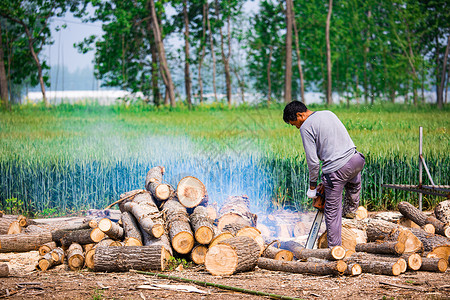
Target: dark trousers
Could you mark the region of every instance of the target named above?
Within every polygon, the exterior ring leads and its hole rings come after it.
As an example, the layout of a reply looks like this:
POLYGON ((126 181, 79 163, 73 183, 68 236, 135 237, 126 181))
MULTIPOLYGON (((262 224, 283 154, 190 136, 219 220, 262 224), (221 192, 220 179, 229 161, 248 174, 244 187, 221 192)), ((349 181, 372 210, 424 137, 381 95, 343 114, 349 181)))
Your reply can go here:
POLYGON ((338 170, 332 173, 323 175, 322 178, 325 188, 325 199, 326 197, 324 213, 327 230, 328 247, 331 247, 342 244, 341 234, 343 209, 342 204, 342 195, 345 188, 344 213, 355 212, 359 205, 361 185, 361 170, 363 169, 365 162, 364 156, 357 151, 346 164, 338 170))

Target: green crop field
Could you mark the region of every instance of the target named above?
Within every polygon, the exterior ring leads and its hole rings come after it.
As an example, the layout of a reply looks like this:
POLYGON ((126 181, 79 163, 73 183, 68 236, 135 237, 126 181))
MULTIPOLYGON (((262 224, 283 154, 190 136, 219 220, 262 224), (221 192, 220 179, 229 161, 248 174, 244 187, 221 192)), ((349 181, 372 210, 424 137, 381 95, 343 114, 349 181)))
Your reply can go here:
MULTIPOLYGON (((117 199, 122 192, 143 187, 146 173, 152 166, 163 165, 167 168, 166 180, 174 185, 185 175, 196 176, 204 182, 213 201, 221 202, 227 195, 247 193, 258 211, 281 207, 310 208, 305 194, 308 177, 300 135, 297 129, 282 121, 282 105, 269 108, 242 107, 227 109, 219 105, 196 107, 191 112, 184 108, 170 109, 139 106, 62 105, 48 109, 38 106, 15 106, 12 112, 0 112, 0 209, 42 214, 63 213, 89 208, 100 208, 117 199)), ((449 108, 441 111, 429 106, 385 105, 355 107, 348 108, 339 106, 330 108, 344 123, 358 148, 366 157, 366 166, 363 172, 362 203, 372 209, 388 209, 405 199, 414 203, 417 199, 417 194, 380 188, 383 183, 418 184, 418 158, 419 126, 424 126, 424 155, 436 184, 450 184, 450 136, 448 130, 450 123, 449 108)), ((431 207, 437 199, 433 197, 424 197, 424 207, 431 207)), ((311 110, 324 110, 325 106, 311 106, 311 110)))

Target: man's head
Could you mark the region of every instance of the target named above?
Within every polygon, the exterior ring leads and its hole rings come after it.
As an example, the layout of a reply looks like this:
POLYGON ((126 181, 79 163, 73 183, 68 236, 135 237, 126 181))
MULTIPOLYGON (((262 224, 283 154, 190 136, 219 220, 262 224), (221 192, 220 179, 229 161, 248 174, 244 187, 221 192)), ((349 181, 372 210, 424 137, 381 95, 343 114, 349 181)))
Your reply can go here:
POLYGON ((302 127, 301 126, 304 122, 309 116, 312 112, 307 109, 307 108, 302 102, 298 101, 293 101, 286 105, 284 109, 283 118, 284 121, 289 124, 298 128, 302 127))

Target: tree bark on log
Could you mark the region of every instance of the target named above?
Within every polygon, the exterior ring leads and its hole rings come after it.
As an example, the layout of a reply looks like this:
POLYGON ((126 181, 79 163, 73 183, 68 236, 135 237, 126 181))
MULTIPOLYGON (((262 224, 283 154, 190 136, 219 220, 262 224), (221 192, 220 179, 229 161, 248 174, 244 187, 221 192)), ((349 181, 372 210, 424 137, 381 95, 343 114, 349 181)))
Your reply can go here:
POLYGON ((191 259, 195 264, 199 265, 203 265, 205 261, 206 254, 208 250, 207 246, 198 244, 194 247, 191 252, 191 259))
MULTIPOLYGON (((60 242, 62 246, 67 247, 69 247, 72 243, 76 243, 84 245, 84 244, 88 244, 98 242, 98 240, 94 240, 91 235, 95 229, 85 229, 81 230, 67 231, 62 231, 52 232, 53 238, 54 236, 54 241, 56 241, 60 242)), ((93 234, 95 235, 98 233, 96 232, 93 234)))
POLYGON ((135 218, 131 213, 127 212, 123 212, 121 217, 124 231, 125 233, 125 243, 126 245, 135 246, 141 246, 143 245, 142 238, 142 234, 139 228, 139 226, 136 219, 135 218))
POLYGON ((399 242, 391 242, 375 243, 371 242, 373 243, 357 244, 355 250, 357 252, 364 252, 378 254, 388 254, 399 255, 403 254, 405 249, 405 245, 403 243, 399 242))
POLYGON ((208 202, 208 198, 206 188, 202 182, 198 179, 192 176, 188 176, 183 178, 178 182, 177 189, 176 194, 177 192, 177 197, 179 201, 183 206, 187 208, 191 208, 199 206, 199 205, 206 206, 208 202))
POLYGON ((422 258, 422 264, 420 268, 421 271, 438 272, 445 273, 448 267, 448 261, 444 259, 440 258, 422 258))
POLYGON ((163 206, 163 211, 166 217, 166 224, 169 234, 169 236, 173 249, 177 252, 181 254, 185 254, 189 253, 192 249, 194 245, 194 236, 191 230, 191 227, 189 222, 189 218, 186 211, 186 208, 177 201, 173 200, 167 200, 163 206))
POLYGON ((427 251, 425 252, 431 251, 435 248, 441 246, 450 246, 450 239, 442 236, 441 235, 433 234, 428 233, 421 229, 411 228, 410 231, 422 242, 423 246, 423 251, 427 251))
POLYGON ((205 266, 208 272, 216 276, 227 275, 231 275, 239 272, 250 271, 256 267, 258 258, 260 255, 260 247, 252 238, 243 236, 241 237, 234 237, 220 242, 212 247, 209 248, 205 258, 205 266))
POLYGON ((419 254, 415 253, 406 253, 408 254, 403 254, 401 257, 406 260, 408 266, 408 270, 409 269, 416 271, 419 270, 422 264, 422 258, 419 254))
POLYGON ((450 256, 450 245, 446 245, 448 246, 439 246, 435 248, 430 252, 428 253, 426 257, 436 257, 441 258, 447 260, 450 256))
POLYGON ((160 238, 155 238, 151 236, 144 231, 143 232, 143 245, 148 246, 160 245, 163 246, 170 255, 173 255, 173 250, 168 236, 165 232, 160 238))
POLYGON ((441 222, 445 224, 449 224, 450 222, 450 200, 446 200, 441 202, 435 207, 435 208, 434 212, 437 219, 441 221, 441 222))
POLYGON ((173 196, 174 192, 172 187, 168 184, 163 184, 162 181, 163 175, 165 171, 165 167, 157 166, 159 167, 154 167, 148 171, 145 182, 145 186, 146 190, 150 192, 158 201, 164 201, 168 199, 173 196))
POLYGON ((107 218, 103 218, 98 224, 98 228, 111 238, 115 240, 122 240, 124 237, 124 230, 121 226, 107 218))
POLYGON ((162 218, 161 219, 162 214, 154 202, 150 193, 146 192, 135 196, 133 202, 129 202, 124 205, 124 210, 132 213, 137 220, 143 230, 152 235, 153 237, 158 238, 164 233, 164 228, 162 218))
POLYGON ((212 222, 208 215, 208 211, 207 211, 206 207, 201 206, 197 206, 189 217, 191 226, 194 233, 195 239, 198 243, 205 245, 209 244, 213 240, 214 234, 212 222))
MULTIPOLYGON (((383 275, 397 276, 402 273, 401 272, 401 268, 399 264, 393 262, 371 261, 357 261, 357 263, 361 266, 362 270, 362 272, 383 275)), ((352 261, 350 256, 349 261, 352 261)))
POLYGON ((219 217, 218 226, 219 230, 223 230, 226 225, 236 223, 251 227, 256 227, 257 219, 257 215, 250 212, 250 203, 249 199, 247 195, 243 195, 241 196, 231 196, 226 199, 223 205, 219 211, 219 217))
POLYGON ((79 270, 84 266, 85 257, 83 253, 83 250, 80 244, 76 243, 72 243, 67 251, 67 260, 69 268, 74 271, 79 270))
POLYGON ((50 252, 57 247, 56 243, 53 241, 51 242, 45 243, 45 244, 39 247, 39 255, 43 256, 48 253, 50 252))
POLYGON ((9 275, 9 266, 7 264, 3 263, 1 264, 0 265, 0 277, 8 277, 9 275))
POLYGON ((403 274, 406 270, 408 265, 405 259, 401 257, 396 257, 384 255, 377 254, 377 255, 369 253, 361 252, 357 252, 352 255, 352 256, 348 258, 350 262, 351 261, 357 262, 362 261, 376 261, 389 262, 398 263, 403 274))
POLYGON ((262 257, 263 257, 276 260, 291 261, 293 260, 294 255, 291 251, 274 247, 275 246, 270 246, 266 247, 262 255, 262 257))
POLYGON ((288 250, 292 252, 296 258, 300 260, 304 260, 310 257, 313 257, 328 260, 340 260, 344 258, 346 253, 345 249, 341 246, 336 246, 332 248, 320 249, 306 249, 301 245, 293 241, 289 241, 285 242, 281 242, 280 248, 288 250))
POLYGON ((231 238, 235 236, 230 232, 223 232, 219 231, 215 226, 215 235, 213 239, 209 245, 209 249, 210 248, 222 241, 231 238))
POLYGON ((94 245, 94 247, 85 253, 85 265, 90 269, 94 269, 94 261, 95 249, 98 247, 111 247, 114 240, 107 238, 106 238, 94 245))
POLYGON ((294 273, 305 273, 317 275, 339 275, 344 273, 347 268, 347 264, 343 260, 323 263, 321 262, 310 262, 288 261, 277 260, 265 258, 262 257, 258 259, 258 268, 265 269, 275 271, 280 271, 294 273))
POLYGON ((0 235, 0 253, 13 252, 26 252, 36 250, 38 250, 40 246, 44 244, 52 241, 52 236, 50 232, 42 232, 44 233, 30 234, 26 234, 4 235, 0 235))
POLYGON ((96 248, 94 256, 94 271, 101 272, 126 272, 132 269, 145 271, 150 270, 158 270, 163 271, 166 269, 169 256, 168 257, 167 252, 164 247, 158 245, 156 246, 145 246, 115 247, 107 247, 101 246, 96 248))
POLYGON ((262 236, 260 231, 256 228, 254 227, 245 227, 238 230, 235 236, 246 236, 251 238, 255 240, 255 242, 257 242, 260 247, 260 256, 264 252, 265 246, 264 240, 262 236))
POLYGON ((404 201, 398 204, 398 208, 401 213, 406 217, 414 222, 420 226, 423 226, 427 224, 431 224, 435 227, 436 233, 444 236, 450 239, 450 228, 449 224, 444 223, 434 217, 426 215, 422 212, 409 203, 404 201))
POLYGON ((21 228, 18 222, 12 218, 9 218, 4 217, 0 218, 0 235, 13 234, 21 233, 20 232, 21 228))

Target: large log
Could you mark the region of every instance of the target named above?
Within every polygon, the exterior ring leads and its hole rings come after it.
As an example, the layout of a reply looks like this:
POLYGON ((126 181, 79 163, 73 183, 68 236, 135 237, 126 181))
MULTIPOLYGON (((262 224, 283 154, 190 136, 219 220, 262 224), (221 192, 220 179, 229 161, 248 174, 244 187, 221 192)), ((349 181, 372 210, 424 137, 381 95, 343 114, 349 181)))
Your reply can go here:
MULTIPOLYGON (((342 225, 341 235, 342 247, 347 250, 354 250, 357 243, 367 243, 367 236, 365 231, 346 225, 342 225)), ((325 231, 319 238, 317 243, 319 248, 328 248, 327 231, 325 231)))
POLYGON ((26 252, 36 250, 38 250, 40 246, 44 244, 52 241, 52 236, 50 232, 42 232, 44 233, 30 234, 24 234, 4 235, 0 235, 0 253, 13 252, 26 252))
POLYGON ((161 219, 162 214, 154 202, 150 193, 147 192, 136 195, 133 202, 127 202, 124 206, 124 210, 129 212, 133 214, 144 231, 145 231, 154 237, 159 238, 164 232, 164 228, 162 218, 161 219))
POLYGON ((369 273, 383 275, 392 275, 397 276, 401 274, 401 266, 398 264, 394 262, 372 261, 364 261, 360 260, 362 261, 358 261, 358 263, 361 267, 363 272, 365 273, 369 273))
POLYGON ((151 270, 158 270, 165 271, 169 257, 164 247, 157 245, 155 246, 140 246, 118 247, 108 247, 100 246, 95 249, 94 260, 94 271, 105 272, 126 272, 130 270, 140 270, 144 271, 151 270))
POLYGON ((408 202, 403 201, 398 204, 398 208, 401 213, 406 217, 414 222, 420 226, 423 226, 427 224, 431 224, 435 227, 436 233, 444 236, 450 239, 450 226, 431 216, 428 216, 416 208, 408 202))
POLYGON ((342 274, 347 270, 347 265, 343 260, 338 261, 328 262, 310 262, 288 261, 276 260, 262 257, 258 259, 258 268, 265 269, 275 271, 280 271, 294 273, 307 273, 317 275, 337 275, 342 274))
POLYGON ((207 209, 203 206, 197 206, 189 217, 191 226, 194 233, 195 239, 198 243, 205 245, 209 244, 213 238, 214 234, 212 220, 209 218, 207 209))
POLYGON ((443 273, 447 271, 448 265, 448 260, 447 260, 440 258, 422 258, 422 264, 420 268, 421 271, 439 272, 443 273))
MULTIPOLYGON (((77 243, 82 245, 84 244, 88 244, 98 242, 96 239, 99 239, 92 236, 98 233, 96 229, 83 229, 81 230, 65 231, 62 236, 59 240, 64 247, 68 247, 73 243, 77 243)), ((54 232, 53 231, 53 235, 57 238, 58 237, 60 233, 54 232)))
POLYGON ((434 212, 437 219, 441 221, 441 222, 445 224, 449 224, 450 222, 450 200, 446 200, 441 202, 435 207, 435 208, 434 212))
POLYGON ((9 275, 9 266, 7 264, 3 263, 1 263, 0 266, 0 278, 3 277, 8 277, 9 275))
POLYGON ((219 211, 219 217, 218 226, 219 230, 223 230, 226 225, 236 223, 251 227, 256 227, 257 219, 257 215, 250 213, 250 203, 249 199, 247 195, 243 195, 241 196, 231 196, 226 199, 223 205, 219 211))
POLYGON ((372 243, 358 244, 356 245, 355 250, 357 252, 364 252, 378 254, 386 254, 399 255, 403 254, 405 249, 405 245, 401 242, 385 242, 381 243, 373 242, 372 243))
POLYGON ((292 261, 294 256, 292 252, 288 250, 277 248, 273 246, 267 246, 264 251, 262 255, 262 257, 278 260, 291 261, 292 261))
POLYGON ((238 272, 251 271, 257 266, 257 260, 260 255, 260 247, 251 237, 240 236, 242 237, 234 237, 220 242, 214 246, 209 248, 205 258, 205 266, 208 272, 215 276, 230 275, 238 272))
POLYGON ((107 218, 102 218, 98 224, 98 228, 111 238, 115 240, 122 240, 124 237, 124 230, 121 226, 107 218))
POLYGON ((328 260, 340 260, 344 258, 346 251, 342 246, 336 246, 332 248, 320 249, 307 249, 302 246, 294 241, 288 241, 286 242, 281 242, 280 248, 288 250, 292 252, 296 258, 300 260, 304 260, 310 257, 313 257, 328 260))
POLYGON ((122 219, 123 228, 125 232, 125 244, 128 246, 141 246, 143 245, 142 238, 142 234, 139 228, 137 221, 134 216, 130 213, 126 211, 122 213, 121 221, 122 219))
POLYGON ((94 245, 94 247, 87 251, 86 250, 85 257, 85 265, 90 269, 94 269, 94 261, 95 249, 98 247, 112 247, 114 242, 114 240, 107 238, 105 238, 98 243, 94 245))
POLYGON ((198 179, 192 176, 188 176, 181 179, 178 183, 176 193, 177 193, 177 197, 179 201, 183 206, 187 208, 191 208, 199 206, 199 205, 206 206, 208 202, 208 198, 206 188, 202 182, 198 179))
POLYGON ((363 252, 357 252, 347 259, 350 261, 358 262, 361 261, 381 261, 398 263, 400 265, 401 273, 404 273, 407 269, 408 265, 406 260, 402 257, 397 257, 385 255, 367 253, 363 252))
POLYGON ((164 167, 159 166, 153 168, 148 171, 146 178, 145 184, 145 188, 159 201, 163 201, 168 199, 172 196, 174 192, 172 187, 168 184, 162 184, 162 178, 165 171, 164 167))
POLYGON ((189 222, 189 218, 186 211, 186 208, 177 201, 173 200, 167 200, 163 206, 163 211, 166 217, 166 224, 169 234, 169 236, 173 249, 177 252, 181 254, 186 254, 190 252, 194 245, 194 236, 191 230, 191 227, 189 222))
POLYGON ((74 243, 72 243, 67 251, 67 262, 70 269, 74 271, 79 270, 84 266, 84 263, 85 257, 83 253, 83 250, 80 244, 74 243))

